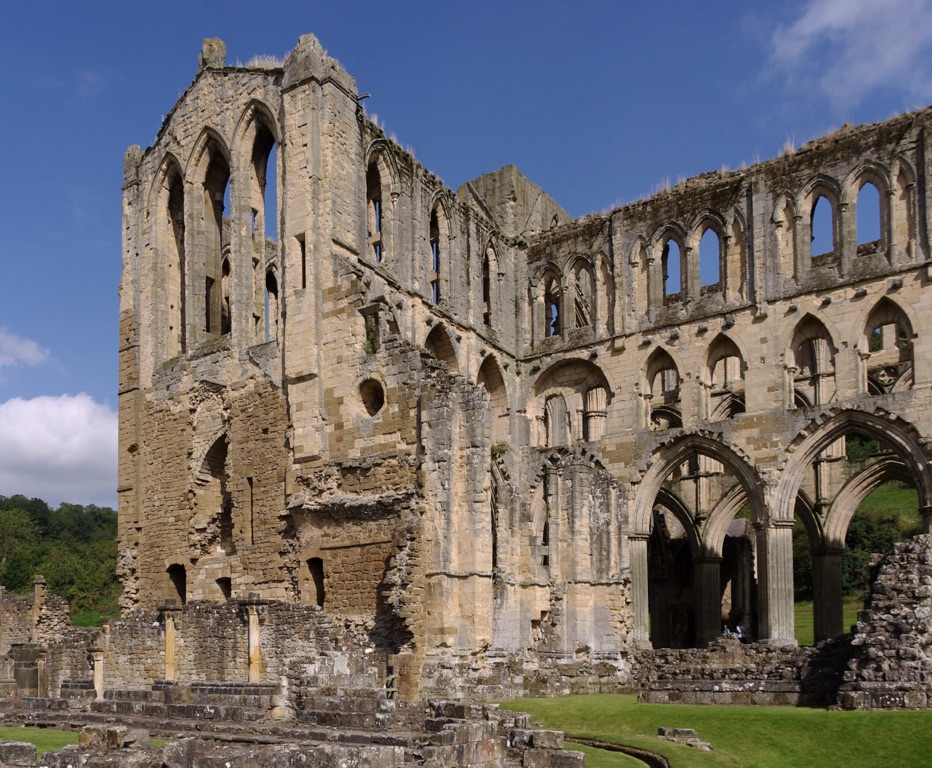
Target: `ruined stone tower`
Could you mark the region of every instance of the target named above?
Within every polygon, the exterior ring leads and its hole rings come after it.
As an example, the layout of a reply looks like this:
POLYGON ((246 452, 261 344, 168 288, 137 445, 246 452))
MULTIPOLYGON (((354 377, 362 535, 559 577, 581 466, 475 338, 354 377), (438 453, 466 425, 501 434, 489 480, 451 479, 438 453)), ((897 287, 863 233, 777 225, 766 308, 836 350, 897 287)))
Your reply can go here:
POLYGON ((792 525, 804 520, 814 557, 817 637, 841 633, 841 560, 846 529, 860 500, 890 478, 912 482, 931 531, 932 337, 929 242, 932 110, 849 128, 748 170, 708 173, 643 201, 575 221, 512 165, 450 190, 364 115, 353 78, 308 34, 280 65, 226 67, 222 42, 205 41, 196 78, 167 116, 152 148, 126 152, 120 330, 120 565, 126 609, 233 601, 315 608, 393 659, 420 691, 483 683, 496 664, 513 670, 567 669, 596 679, 624 676, 633 648, 707 644, 728 614, 740 615, 762 641, 793 643, 792 525), (869 458, 849 459, 845 441, 877 441, 869 458), (869 207, 880 220, 879 235, 862 238, 860 224, 869 207), (825 245, 812 240, 819 217, 828 221, 825 245))

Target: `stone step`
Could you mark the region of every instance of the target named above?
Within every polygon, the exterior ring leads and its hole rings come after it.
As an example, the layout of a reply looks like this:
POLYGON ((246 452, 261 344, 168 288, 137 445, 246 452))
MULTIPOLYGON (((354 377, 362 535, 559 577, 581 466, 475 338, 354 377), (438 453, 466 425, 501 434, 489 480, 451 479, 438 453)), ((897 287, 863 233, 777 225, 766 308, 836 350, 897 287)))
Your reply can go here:
POLYGON ((302 710, 295 713, 295 717, 298 722, 338 729, 382 731, 392 727, 393 720, 390 713, 363 713, 328 710, 302 710))
POLYGON ((297 699, 300 703, 300 709, 307 710, 368 714, 380 712, 393 712, 395 708, 394 701, 383 698, 351 696, 337 696, 303 695, 298 691, 297 699))

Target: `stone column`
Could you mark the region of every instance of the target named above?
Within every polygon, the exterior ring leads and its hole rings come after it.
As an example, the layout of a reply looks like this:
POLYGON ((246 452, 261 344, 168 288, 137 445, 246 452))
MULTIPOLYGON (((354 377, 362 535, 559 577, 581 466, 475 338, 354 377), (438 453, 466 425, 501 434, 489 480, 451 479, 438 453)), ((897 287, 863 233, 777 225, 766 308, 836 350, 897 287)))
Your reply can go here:
POLYGON ((165 634, 164 641, 165 645, 164 652, 165 663, 164 678, 167 681, 175 681, 176 675, 175 640, 176 630, 174 617, 172 612, 165 613, 165 634))
POLYGON ((844 632, 843 619, 842 549, 826 549, 813 555, 814 639, 816 643, 839 635, 844 632))
POLYGON ((92 648, 91 653, 93 664, 93 681, 97 701, 103 699, 104 695, 104 654, 102 650, 92 648))
POLYGON ((776 645, 795 645, 794 627, 793 572, 792 539, 793 520, 770 520, 756 524, 758 540, 760 612, 761 623, 757 638, 776 645))
POLYGON ((248 647, 249 655, 248 682, 253 683, 261 681, 260 673, 261 669, 261 650, 259 634, 259 617, 257 605, 253 604, 247 605, 248 623, 248 647))
POLYGON ((631 534, 628 539, 630 558, 631 582, 632 628, 632 639, 636 647, 645 648, 650 648, 649 631, 649 614, 648 601, 649 597, 648 582, 648 559, 647 554, 648 534, 631 534))
POLYGON ((595 387, 585 392, 585 429, 587 441, 592 442, 601 440, 604 434, 606 418, 606 390, 602 387, 595 387))
POLYGON ((699 557, 694 560, 693 568, 696 612, 696 643, 702 648, 721 634, 721 557, 699 557))

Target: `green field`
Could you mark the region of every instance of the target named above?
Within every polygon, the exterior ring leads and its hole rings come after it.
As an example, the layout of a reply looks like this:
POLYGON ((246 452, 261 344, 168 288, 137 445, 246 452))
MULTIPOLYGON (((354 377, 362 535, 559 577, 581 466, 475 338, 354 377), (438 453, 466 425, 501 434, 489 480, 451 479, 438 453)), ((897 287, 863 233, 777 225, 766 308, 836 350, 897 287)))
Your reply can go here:
MULTIPOLYGON (((906 768, 929 764, 932 747, 932 711, 847 712, 808 708, 772 707, 731 707, 637 704, 633 695, 594 695, 547 699, 520 699, 501 703, 503 707, 528 712, 545 727, 564 730, 567 735, 632 745, 665 755, 675 768, 718 766, 753 768, 822 768, 826 766, 906 768), (711 743, 715 751, 704 752, 656 738, 658 726, 696 728, 701 739, 711 743)), ((623 756, 601 755, 598 762, 587 762, 591 766, 625 766, 634 764, 615 759, 623 756)))
MULTIPOLYGON (((809 601, 795 603, 795 637, 799 645, 813 645, 814 637, 813 603, 809 601)), ((849 632, 852 626, 857 620, 857 614, 863 607, 863 601, 859 597, 846 599, 843 608, 843 627, 845 632, 849 632)))
POLYGON ((7 741, 28 742, 36 745, 40 755, 45 752, 58 750, 65 746, 78 743, 78 734, 74 732, 30 727, 0 727, 0 741, 7 741))

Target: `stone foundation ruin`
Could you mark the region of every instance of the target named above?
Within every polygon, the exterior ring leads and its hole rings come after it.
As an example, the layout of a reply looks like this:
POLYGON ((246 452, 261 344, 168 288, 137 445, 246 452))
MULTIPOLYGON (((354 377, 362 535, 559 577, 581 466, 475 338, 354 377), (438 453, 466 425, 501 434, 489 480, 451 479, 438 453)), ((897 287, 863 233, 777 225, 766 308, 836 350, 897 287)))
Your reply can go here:
POLYGON ((846 531, 861 500, 884 483, 901 480, 916 488, 925 531, 932 532, 932 346, 929 231, 932 109, 842 130, 750 168, 705 174, 632 204, 576 220, 511 165, 450 190, 365 115, 354 79, 307 34, 283 62, 227 67, 222 41, 205 41, 196 78, 167 115, 152 147, 126 151, 120 320, 119 563, 123 616, 96 632, 48 619, 58 609, 40 586, 31 604, 5 594, 1 652, 12 661, 4 685, 22 700, 77 702, 92 712, 181 713, 232 721, 259 711, 287 722, 381 730, 404 708, 428 699, 640 689, 651 700, 841 703, 851 707, 928 706, 924 665, 930 599, 923 575, 929 540, 921 536, 886 560, 853 639, 842 640, 842 561, 846 531), (792 528, 804 523, 813 560, 815 627, 817 649, 796 649, 794 637, 792 528), (723 622, 744 627, 752 645, 719 639, 723 622), (869 213, 880 232, 864 234, 869 213), (851 443, 874 446, 855 456, 851 443))

